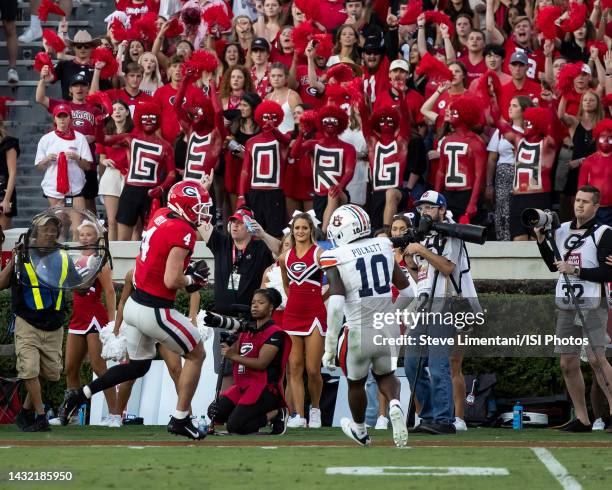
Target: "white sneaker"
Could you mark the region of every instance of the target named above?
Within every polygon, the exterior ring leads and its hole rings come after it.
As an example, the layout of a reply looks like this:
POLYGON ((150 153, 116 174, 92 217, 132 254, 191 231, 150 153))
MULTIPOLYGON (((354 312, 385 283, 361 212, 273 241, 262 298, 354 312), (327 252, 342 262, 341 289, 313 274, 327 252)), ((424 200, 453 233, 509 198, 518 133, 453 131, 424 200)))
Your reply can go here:
POLYGON ((375 425, 375 430, 387 430, 388 428, 389 419, 382 415, 380 416, 379 416, 375 425))
POLYGON ((346 417, 341 419, 341 426, 343 431, 349 438, 353 440, 357 443, 362 446, 367 446, 371 444, 371 440, 366 430, 365 434, 359 434, 352 420, 346 417))
POLYGON ((418 427, 419 426, 421 422, 421 418, 417 415, 415 413, 415 419, 414 428, 418 427))
POLYGON ((14 68, 9 68, 8 73, 8 82, 11 83, 19 83, 19 76, 17 70, 14 68))
MULTIPOLYGON (((78 425, 80 424, 78 415, 73 415, 69 420, 68 426, 69 425, 78 425)), ((60 420, 59 417, 54 417, 56 418, 49 419, 49 425, 56 426, 60 426, 62 425, 60 420)))
POLYGON ((592 429, 594 431, 603 431, 605 428, 605 423, 602 418, 598 418, 593 422, 592 429))
POLYGON ((119 414, 117 415, 110 414, 108 418, 109 418, 108 428, 119 428, 123 425, 122 422, 122 415, 119 414))
POLYGON ((317 429, 322 427, 321 418, 321 412, 319 408, 311 408, 310 410, 308 427, 317 429))
POLYGON ((290 417, 288 422, 287 425, 288 428, 306 428, 307 426, 307 422, 305 418, 299 416, 299 414, 290 417))
POLYGON ((18 37, 18 41, 23 44, 30 43, 41 38, 42 36, 42 28, 39 26, 34 26, 30 25, 30 27, 22 34, 18 37))
POLYGON ((454 424, 456 432, 457 431, 467 431, 468 429, 466 424, 464 420, 456 416, 454 424))
POLYGON ((393 432, 393 438, 397 447, 406 447, 408 440, 408 433, 404 414, 398 400, 391 400, 389 407, 389 416, 391 420, 393 432))

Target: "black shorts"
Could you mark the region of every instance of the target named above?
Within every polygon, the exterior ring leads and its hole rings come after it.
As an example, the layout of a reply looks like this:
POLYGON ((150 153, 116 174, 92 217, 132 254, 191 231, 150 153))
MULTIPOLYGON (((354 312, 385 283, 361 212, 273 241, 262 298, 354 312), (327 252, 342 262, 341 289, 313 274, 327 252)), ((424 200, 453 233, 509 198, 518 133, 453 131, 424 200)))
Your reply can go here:
POLYGON ((522 212, 527 208, 550 209, 551 205, 551 198, 549 193, 536 193, 532 194, 526 194, 510 195, 510 218, 509 222, 510 234, 512 239, 521 235, 533 235, 533 230, 522 225, 521 218, 522 212))
POLYGON ((251 189, 247 194, 246 199, 247 203, 254 213, 254 218, 263 228, 266 232, 275 237, 282 237, 284 229, 287 225, 285 198, 282 189, 264 190, 257 190, 251 189))
MULTIPOLYGON (((315 212, 317 219, 322 222, 323 220, 323 215, 327 206, 328 199, 327 195, 322 195, 313 194, 313 208, 315 212)), ((347 203, 351 202, 349 193, 347 189, 344 189, 344 193, 346 194, 347 198, 347 203)))
MULTIPOLYGON (((4 215, 11 218, 17 215, 17 191, 16 187, 14 187, 10 202, 11 208, 9 212, 4 213, 4 215)), ((3 201, 6 194, 6 189, 8 180, 8 176, 0 175, 0 201, 3 201)))
POLYGON ((131 227, 135 226, 139 218, 144 222, 145 216, 149 213, 151 202, 148 192, 151 188, 147 187, 132 186, 126 184, 119 199, 118 208, 116 219, 118 223, 131 227))
MULTIPOLYGON (((372 230, 379 230, 384 224, 384 211, 386 203, 386 194, 387 190, 374 191, 371 193, 370 206, 370 211, 369 213, 372 224, 372 230)), ((403 211, 407 204, 410 192, 407 188, 396 188, 401 194, 401 199, 397 207, 397 211, 399 212, 403 211)))
POLYGON ((0 3, 0 15, 3 21, 15 21, 17 16, 18 8, 18 4, 17 0, 2 0, 0 3))
POLYGON ((84 172, 86 181, 81 194, 82 194, 85 199, 94 199, 98 197, 98 175, 97 170, 88 170, 84 172))

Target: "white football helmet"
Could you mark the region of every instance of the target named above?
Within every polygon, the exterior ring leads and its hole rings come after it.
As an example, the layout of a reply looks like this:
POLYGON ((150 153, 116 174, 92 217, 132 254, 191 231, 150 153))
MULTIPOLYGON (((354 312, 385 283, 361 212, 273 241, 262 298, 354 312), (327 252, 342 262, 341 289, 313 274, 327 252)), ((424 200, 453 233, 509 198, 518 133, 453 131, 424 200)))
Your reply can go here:
POLYGON ((329 222, 327 229, 327 235, 328 239, 333 241, 337 246, 350 243, 358 239, 369 236, 371 232, 371 224, 369 216, 361 207, 353 204, 349 204, 338 207, 331 216, 329 222))

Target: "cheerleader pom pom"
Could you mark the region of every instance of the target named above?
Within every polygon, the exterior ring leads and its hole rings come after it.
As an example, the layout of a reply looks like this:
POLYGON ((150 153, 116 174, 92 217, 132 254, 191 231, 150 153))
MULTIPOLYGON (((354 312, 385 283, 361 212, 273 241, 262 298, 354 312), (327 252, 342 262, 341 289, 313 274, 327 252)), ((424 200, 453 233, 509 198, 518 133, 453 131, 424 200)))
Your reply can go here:
POLYGON ((198 330, 202 338, 202 342, 204 343, 210 338, 214 335, 213 329, 205 324, 206 310, 200 310, 196 318, 196 322, 198 330))
POLYGON ((118 362, 125 360, 127 357, 127 339, 125 335, 125 329, 123 325, 121 327, 118 336, 114 335, 115 322, 111 321, 104 327, 100 330, 99 337, 102 344, 101 357, 106 360, 110 360, 118 362))

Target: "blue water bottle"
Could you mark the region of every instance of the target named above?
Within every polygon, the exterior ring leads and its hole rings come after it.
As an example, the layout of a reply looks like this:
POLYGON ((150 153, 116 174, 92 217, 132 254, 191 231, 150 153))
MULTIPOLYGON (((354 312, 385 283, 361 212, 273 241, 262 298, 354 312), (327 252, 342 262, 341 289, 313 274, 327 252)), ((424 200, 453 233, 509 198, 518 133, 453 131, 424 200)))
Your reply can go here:
POLYGON ((517 401, 514 406, 513 409, 513 422, 512 426, 514 430, 521 430, 523 427, 523 406, 519 403, 521 402, 517 401))

